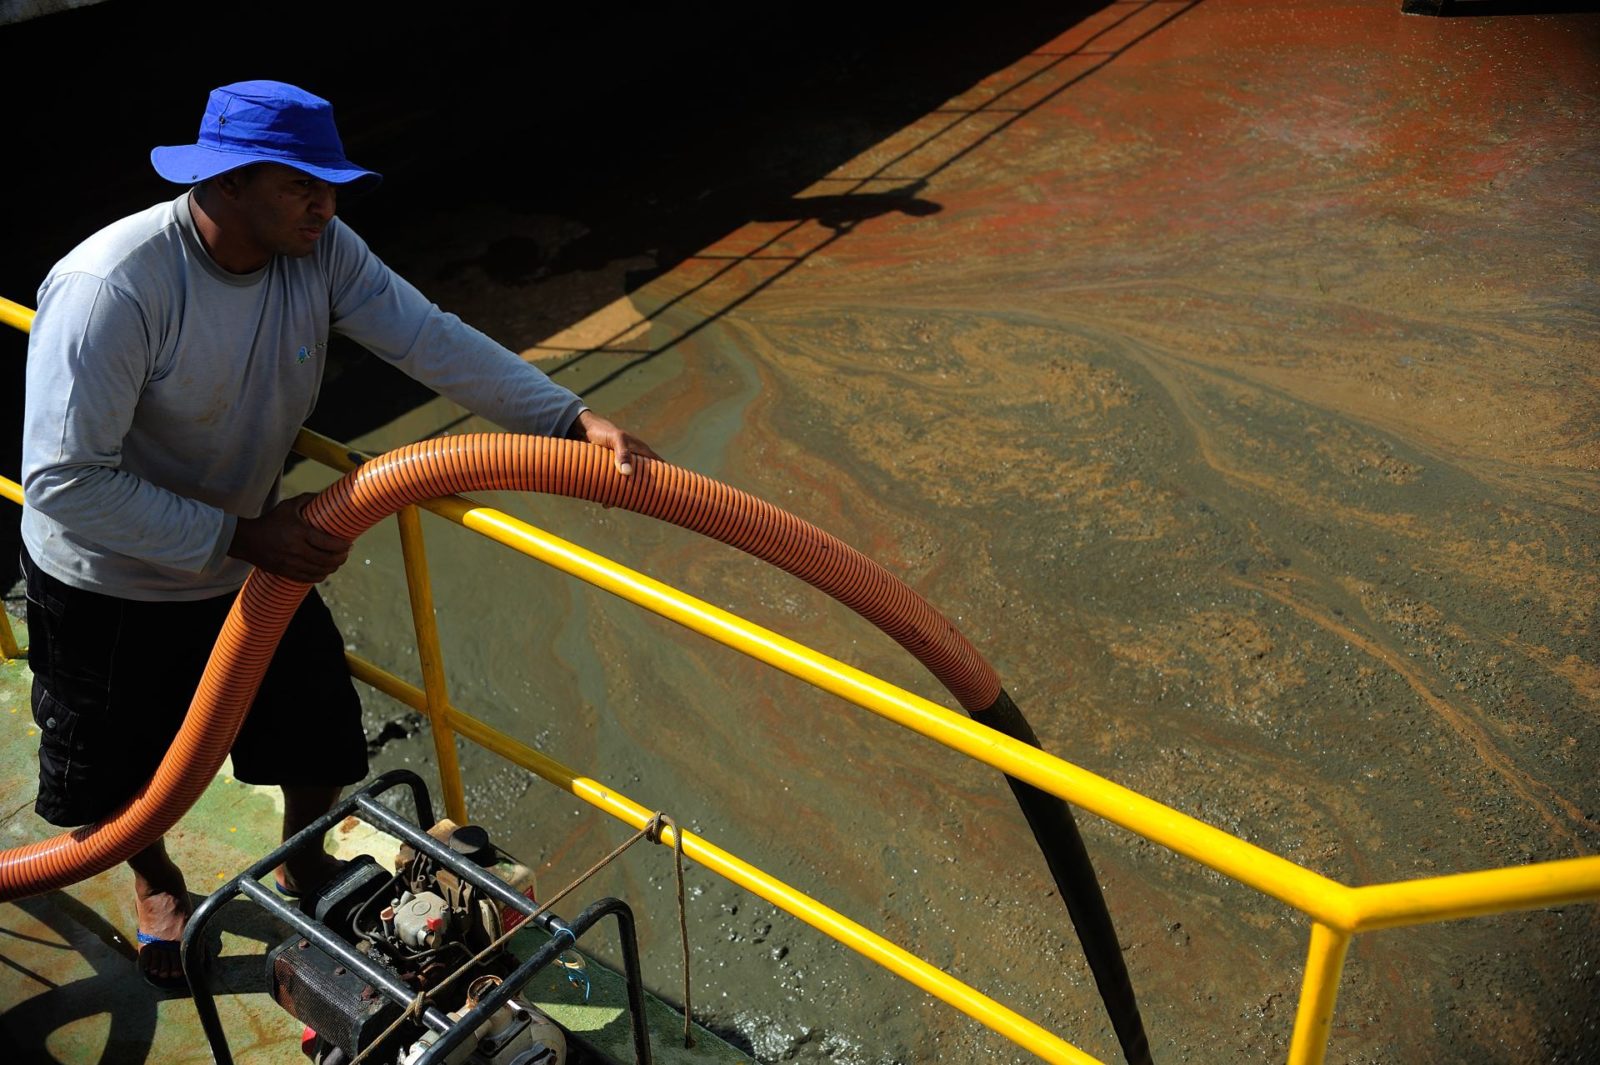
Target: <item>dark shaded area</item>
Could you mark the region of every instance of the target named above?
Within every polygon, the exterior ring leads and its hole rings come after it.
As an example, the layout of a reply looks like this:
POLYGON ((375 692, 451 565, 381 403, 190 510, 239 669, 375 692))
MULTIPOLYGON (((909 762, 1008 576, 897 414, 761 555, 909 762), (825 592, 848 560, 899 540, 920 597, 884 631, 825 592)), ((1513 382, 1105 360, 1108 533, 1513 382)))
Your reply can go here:
MULTIPOLYGON (((127 979, 133 953, 106 919, 61 890, 44 896, 19 900, 16 905, 56 933, 61 940, 79 951, 94 968, 94 975, 63 985, 53 984, 38 974, 27 973, 47 989, 0 1014, 0 1030, 8 1039, 10 1061, 51 1062, 59 1061, 47 1045, 49 1036, 76 1020, 100 1015, 110 988, 127 979)), ((148 1047, 158 1019, 155 999, 150 999, 146 1009, 109 1011, 110 1028, 105 1045, 123 1048, 148 1047)), ((17 963, 5 958, 6 964, 18 969, 17 963)), ((135 1059, 124 1057, 132 1065, 135 1059)))
MULTIPOLYGON (((819 6, 754 9, 730 3, 614 12, 464 2, 414 21, 370 0, 337 5, 284 4, 248 27, 216 27, 215 8, 192 0, 152 6, 114 0, 0 30, 0 88, 25 127, 29 157, 10 168, 14 204, 26 206, 0 262, 0 294, 31 305, 38 282, 54 261, 98 227, 175 193, 148 166, 151 146, 191 141, 209 87, 254 76, 294 81, 334 101, 349 155, 387 175, 385 185, 371 196, 344 198, 340 213, 426 292, 431 274, 465 265, 440 263, 407 235, 419 219, 471 203, 573 219, 583 235, 557 247, 514 235, 492 242, 478 266, 509 288, 646 255, 656 264, 626 277, 636 287, 749 219, 795 217, 795 193, 984 76, 1035 50, 1105 2, 989 5, 976 24, 972 13, 819 6), (39 71, 69 71, 72 75, 41 80, 39 71)), ((335 344, 314 427, 344 440, 385 422, 426 399, 430 393, 348 344, 335 344)), ((23 337, 0 329, 4 392, 0 469, 18 469, 23 337)), ((938 209, 909 190, 826 207, 825 223, 847 229, 860 211, 925 213, 938 209)), ((597 301, 538 324, 552 333, 604 304, 597 301)), ((540 336, 500 337, 507 345, 529 345, 540 336)), ((0 566, 16 554, 0 542, 0 566)))
MULTIPOLYGON (((722 280, 736 265, 759 261, 780 262, 781 267, 683 329, 667 339, 645 348, 620 348, 606 341, 600 347, 543 349, 573 353, 550 372, 585 399, 684 341, 765 290, 857 228, 860 223, 895 212, 911 217, 925 217, 939 213, 943 205, 921 197, 930 180, 1005 132, 1007 128, 1197 6, 1201 0, 1160 4, 1161 18, 1116 47, 1090 52, 1086 48, 1144 13, 1153 3, 1122 2, 1118 14, 1072 51, 1034 52, 1050 60, 995 92, 994 96, 979 109, 930 112, 955 117, 868 173, 830 177, 833 183, 847 187, 843 194, 794 197, 769 209, 758 207, 742 222, 790 222, 754 249, 735 254, 691 253, 697 261, 723 263, 716 271, 654 309, 649 318, 658 320, 665 312, 722 280), (951 133, 968 134, 965 124, 974 114, 1007 115, 1004 121, 915 175, 900 174, 901 166, 951 133), (1027 106, 1004 107, 1004 98, 1083 54, 1096 56, 1098 60, 1027 106), (603 348, 608 354, 628 354, 635 357, 597 378, 578 383, 564 373, 603 348), (829 232, 827 236, 799 253, 783 254, 776 250, 811 221, 829 232), (863 191, 870 185, 889 181, 902 183, 882 193, 863 191)), ((501 247, 508 244, 526 245, 527 241, 514 237, 493 246, 476 264, 492 279, 497 273, 489 264, 502 262, 501 247)), ((629 271, 627 292, 664 271, 660 267, 647 271, 629 271)), ((431 431, 435 435, 455 430, 474 416, 466 413, 431 431)))

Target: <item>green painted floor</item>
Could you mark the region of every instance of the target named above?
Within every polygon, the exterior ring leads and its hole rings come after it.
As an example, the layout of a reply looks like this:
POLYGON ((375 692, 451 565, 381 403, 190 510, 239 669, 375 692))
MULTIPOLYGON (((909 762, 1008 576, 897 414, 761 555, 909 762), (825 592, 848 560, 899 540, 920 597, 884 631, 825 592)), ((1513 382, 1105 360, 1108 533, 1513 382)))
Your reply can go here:
MULTIPOLYGON (((7 1062, 136 1065, 147 1062, 174 1065, 211 1059, 188 995, 154 990, 139 978, 134 967, 134 919, 130 872, 121 867, 66 889, 0 906, 0 1033, 7 1062)), ((298 1043, 302 1026, 267 997, 263 954, 288 934, 254 905, 237 899, 216 917, 218 1004, 236 1061, 253 1063, 304 1063, 298 1043)), ((167 838, 170 852, 186 872, 191 893, 204 894, 275 846, 281 808, 276 791, 234 781, 227 763, 209 789, 167 838)), ((5 660, 0 663, 0 790, 7 797, 0 823, 0 846, 13 847, 51 836, 56 830, 35 816, 37 730, 29 708, 30 675, 25 661, 5 660)), ((545 972, 530 985, 525 997, 563 1024, 602 1060, 633 1061, 631 1037, 621 978, 590 959, 591 996, 587 1002, 559 973, 545 972)), ((681 1049, 682 1016, 652 997, 649 1010, 655 1061, 697 1063, 750 1060, 698 1027, 694 1052, 681 1049)), ((352 817, 333 831, 331 848, 343 858, 367 852, 389 865, 394 843, 352 817)), ((599 932, 612 934, 609 921, 599 932)))

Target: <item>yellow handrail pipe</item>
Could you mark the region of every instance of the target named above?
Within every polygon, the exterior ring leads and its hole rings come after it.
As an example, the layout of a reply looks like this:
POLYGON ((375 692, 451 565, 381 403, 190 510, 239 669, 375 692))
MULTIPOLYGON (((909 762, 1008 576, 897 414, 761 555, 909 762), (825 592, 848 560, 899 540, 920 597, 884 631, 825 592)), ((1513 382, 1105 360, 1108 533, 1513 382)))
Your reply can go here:
POLYGON ((1552 906, 1600 898, 1600 856, 1583 857, 1351 888, 1353 912, 1352 931, 1365 931, 1552 906))
POLYGON ((35 310, 0 296, 0 322, 26 333, 31 331, 31 326, 35 316, 35 310))
MULTIPOLYGON (((426 509, 800 679, 1153 840, 1331 924, 1342 926, 1348 919, 1347 887, 941 706, 508 515, 458 496, 422 503, 426 509)), ((346 473, 363 457, 329 439, 302 429, 295 450, 346 473)))
POLYGON ((1348 888, 1265 850, 927 700, 513 518, 459 499, 432 500, 423 506, 616 595, 1014 777, 1075 804, 1330 923, 1341 924, 1348 920, 1348 888))
MULTIPOLYGON (((1045 1060, 1080 1065, 1095 1063, 1095 1058, 886 939, 692 832, 683 830, 684 855, 777 906, 964 1013, 1045 1060)), ((526 769, 584 801, 639 829, 653 820, 653 812, 605 784, 582 775, 550 757, 448 705, 446 713, 449 723, 460 735, 526 769)), ((417 710, 427 712, 429 695, 379 667, 347 652, 346 658, 353 676, 417 710)), ((662 843, 670 847, 677 843, 673 828, 663 829, 662 843)))

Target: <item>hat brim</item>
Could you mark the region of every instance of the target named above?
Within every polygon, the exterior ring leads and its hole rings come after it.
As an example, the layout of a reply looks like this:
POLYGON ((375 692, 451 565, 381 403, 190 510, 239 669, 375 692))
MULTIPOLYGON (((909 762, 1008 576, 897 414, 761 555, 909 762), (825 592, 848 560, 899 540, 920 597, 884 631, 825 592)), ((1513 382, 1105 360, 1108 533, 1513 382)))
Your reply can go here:
POLYGON ((376 187, 382 179, 380 174, 357 166, 347 160, 315 162, 260 152, 233 152, 196 144, 175 146, 165 146, 152 149, 150 156, 154 169, 163 179, 180 184, 194 184, 236 169, 262 162, 269 162, 291 167, 333 184, 362 191, 376 187))

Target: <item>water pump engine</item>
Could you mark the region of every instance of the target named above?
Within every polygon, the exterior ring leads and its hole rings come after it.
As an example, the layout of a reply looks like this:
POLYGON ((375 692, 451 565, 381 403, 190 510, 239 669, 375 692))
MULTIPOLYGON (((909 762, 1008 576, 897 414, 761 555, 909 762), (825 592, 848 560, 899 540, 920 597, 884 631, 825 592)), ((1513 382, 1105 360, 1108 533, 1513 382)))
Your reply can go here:
MULTIPOLYGON (((318 895, 311 915, 369 960, 394 974, 415 992, 430 991, 431 1001, 453 1020, 461 1021, 515 969, 516 961, 502 947, 475 961, 507 928, 501 908, 466 879, 429 856, 402 843, 393 874, 365 855, 349 864, 318 895)), ((309 1027, 303 1048, 317 1065, 344 1065, 374 1042, 404 1013, 402 1007, 298 933, 274 948, 268 955, 269 982, 277 1002, 309 1027)), ((567 1049, 563 1030, 531 1005, 514 996, 443 1060, 451 1065, 566 1065, 567 1049)), ((487 843, 487 835, 472 826, 458 828, 446 820, 428 833, 468 861, 501 873, 526 870, 487 843)), ((365 1060, 376 1065, 416 1065, 439 1039, 439 1033, 407 1021, 365 1060)))

